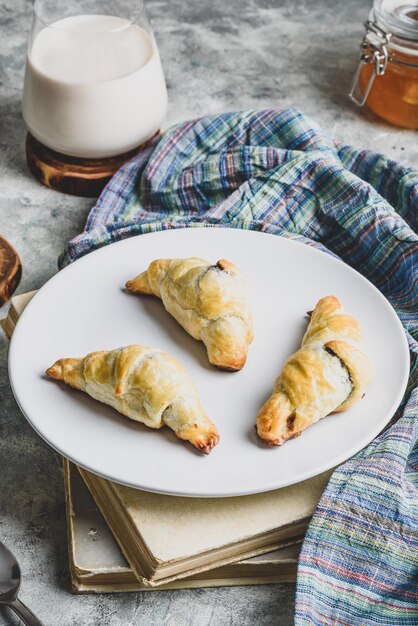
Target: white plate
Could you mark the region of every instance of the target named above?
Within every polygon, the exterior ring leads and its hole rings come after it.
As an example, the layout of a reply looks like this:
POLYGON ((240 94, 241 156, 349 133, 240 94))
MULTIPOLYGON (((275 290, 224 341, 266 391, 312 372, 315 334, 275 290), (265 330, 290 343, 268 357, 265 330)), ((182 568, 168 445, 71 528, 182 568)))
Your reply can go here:
POLYGON ((408 379, 409 355, 405 335, 395 312, 378 290, 359 274, 341 262, 308 246, 272 235, 232 229, 199 228, 158 232, 124 240, 87 255, 54 276, 31 301, 18 323, 10 346, 9 372, 16 399, 31 425, 52 447, 74 462, 93 472, 120 483, 151 491, 177 495, 209 497, 250 494, 287 486, 313 476, 346 460, 372 440, 391 418, 401 399, 408 379), (253 426, 260 407, 270 394, 273 383, 287 356, 298 348, 307 323, 306 311, 312 309, 319 298, 332 294, 340 298, 349 313, 361 322, 369 354, 376 367, 375 381, 363 400, 347 412, 327 417, 281 448, 267 449, 257 439, 253 426), (221 441, 209 456, 201 456, 167 429, 155 431, 122 416, 84 394, 46 379, 43 371, 58 358, 84 355, 97 349, 110 349, 133 343, 156 345, 181 361, 197 385, 204 409, 220 431, 221 441), (255 336, 245 368, 239 373, 220 372, 209 365, 203 344, 192 339, 168 314, 159 300, 126 293, 123 288, 125 281, 145 269, 153 258, 200 256, 212 262, 225 258, 235 263, 246 277, 255 325, 255 336))

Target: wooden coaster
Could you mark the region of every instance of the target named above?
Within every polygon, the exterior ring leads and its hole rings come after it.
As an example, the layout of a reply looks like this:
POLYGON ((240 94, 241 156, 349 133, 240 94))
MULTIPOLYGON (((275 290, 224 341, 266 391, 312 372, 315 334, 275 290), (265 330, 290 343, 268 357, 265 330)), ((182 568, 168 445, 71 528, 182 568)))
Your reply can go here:
POLYGON ((28 132, 26 140, 26 158, 29 169, 40 182, 55 190, 72 195, 88 197, 98 197, 104 187, 116 171, 125 163, 146 147, 158 134, 159 134, 159 130, 147 141, 130 151, 117 156, 101 159, 87 159, 68 156, 54 151, 41 143, 28 132))
POLYGON ((10 298, 20 282, 22 268, 19 257, 14 249, 9 242, 0 236, 0 307, 10 298))

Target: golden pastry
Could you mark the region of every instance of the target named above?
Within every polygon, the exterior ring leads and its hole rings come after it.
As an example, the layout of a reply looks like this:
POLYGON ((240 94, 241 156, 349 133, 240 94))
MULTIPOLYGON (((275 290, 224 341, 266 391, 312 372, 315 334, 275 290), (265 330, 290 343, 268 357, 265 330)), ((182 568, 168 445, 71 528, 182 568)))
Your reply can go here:
POLYGON ((320 300, 312 313, 309 325, 303 339, 301 349, 288 358, 280 374, 275 382, 272 394, 262 408, 257 418, 257 432, 261 439, 269 445, 281 445, 288 440, 301 434, 304 429, 331 413, 347 409, 363 397, 365 390, 371 381, 373 373, 372 363, 363 351, 363 340, 358 322, 345 313, 340 301, 335 296, 329 296, 320 300))
POLYGON ((242 369, 246 361, 249 346, 253 338, 252 321, 245 284, 239 270, 230 262, 221 259, 214 266, 202 259, 193 257, 185 259, 159 259, 152 262, 146 271, 125 284, 130 292, 154 295, 161 298, 166 309, 192 337, 203 342, 206 346, 210 363, 221 369, 233 371, 242 369))
POLYGON ((207 455, 220 439, 216 428, 206 416, 201 405, 196 388, 179 362, 158 349, 147 346, 132 345, 115 350, 94 352, 83 358, 65 358, 59 360, 46 371, 48 375, 88 394, 94 398, 114 408, 122 414, 157 430, 167 424, 179 438, 188 441, 207 455))

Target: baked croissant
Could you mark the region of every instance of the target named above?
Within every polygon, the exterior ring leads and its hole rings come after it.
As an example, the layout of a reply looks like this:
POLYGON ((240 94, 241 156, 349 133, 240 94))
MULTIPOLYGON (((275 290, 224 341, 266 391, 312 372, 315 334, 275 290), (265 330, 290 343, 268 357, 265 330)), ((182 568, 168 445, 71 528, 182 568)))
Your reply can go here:
POLYGON ((289 357, 275 382, 272 394, 262 408, 257 418, 257 432, 261 439, 269 445, 281 445, 288 440, 301 434, 304 429, 331 413, 347 409, 363 397, 365 389, 371 381, 373 369, 370 360, 363 351, 363 340, 358 322, 346 314, 339 300, 332 295, 320 300, 312 313, 309 325, 303 339, 301 349, 289 357))
POLYGON ((193 257, 185 259, 159 259, 152 262, 146 271, 126 283, 127 289, 134 293, 151 294, 161 298, 166 309, 192 337, 203 342, 206 346, 210 363, 221 369, 233 371, 242 369, 246 361, 248 348, 253 338, 252 320, 244 281, 238 269, 230 262, 221 259, 214 266, 202 259, 193 257))
POLYGON ((179 438, 188 441, 207 455, 218 442, 219 438, 216 427, 206 416, 201 405, 196 388, 179 362, 156 348, 137 345, 132 345, 115 350, 94 352, 83 358, 65 358, 59 360, 46 371, 48 375, 88 394, 94 398, 114 408, 122 414, 157 430, 167 424, 179 438))

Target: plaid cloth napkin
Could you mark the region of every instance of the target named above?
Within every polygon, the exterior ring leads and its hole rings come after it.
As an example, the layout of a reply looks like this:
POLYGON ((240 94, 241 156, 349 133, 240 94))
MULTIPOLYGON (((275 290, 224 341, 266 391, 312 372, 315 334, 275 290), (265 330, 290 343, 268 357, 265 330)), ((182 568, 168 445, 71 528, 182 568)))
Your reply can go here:
POLYGON ((335 471, 314 515, 304 542, 299 564, 296 609, 296 625, 417 625, 418 621, 418 241, 418 174, 379 154, 340 145, 297 110, 266 110, 231 113, 198 119, 172 127, 143 152, 119 170, 103 192, 89 216, 84 232, 71 241, 59 261, 61 267, 94 249, 126 237, 158 230, 205 225, 253 229, 296 239, 339 256, 377 286, 396 309, 408 337, 411 356, 411 373, 405 399, 391 423, 371 444, 335 471))

